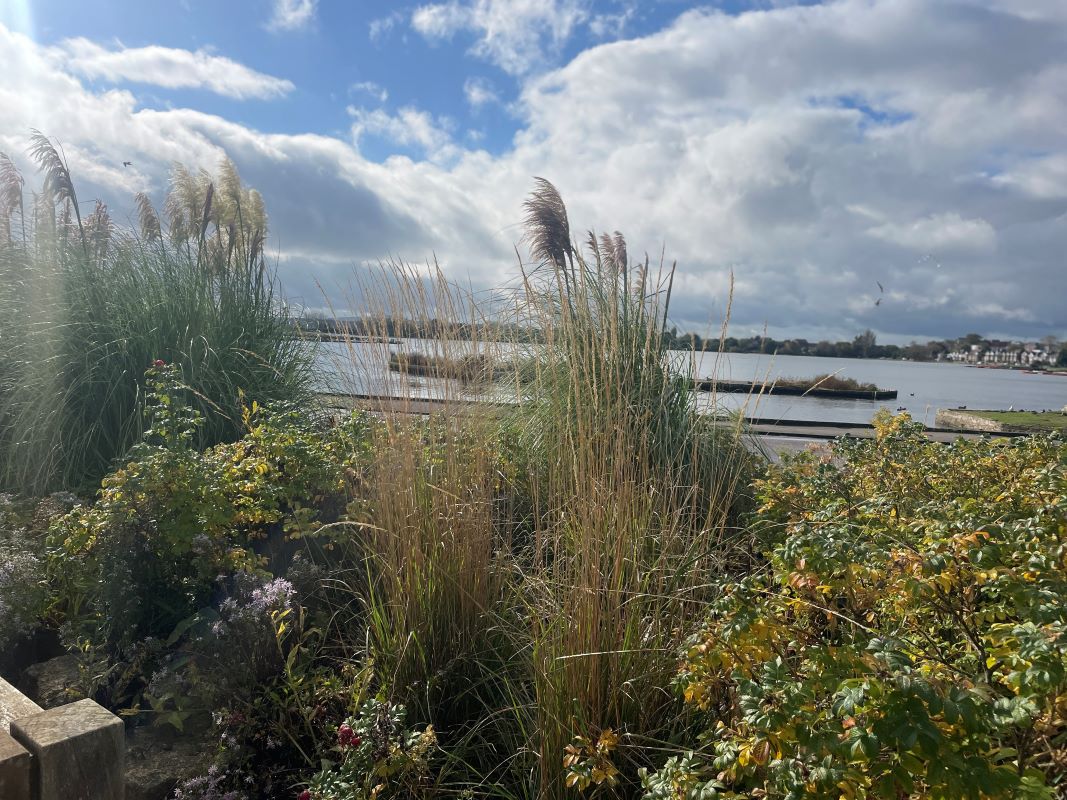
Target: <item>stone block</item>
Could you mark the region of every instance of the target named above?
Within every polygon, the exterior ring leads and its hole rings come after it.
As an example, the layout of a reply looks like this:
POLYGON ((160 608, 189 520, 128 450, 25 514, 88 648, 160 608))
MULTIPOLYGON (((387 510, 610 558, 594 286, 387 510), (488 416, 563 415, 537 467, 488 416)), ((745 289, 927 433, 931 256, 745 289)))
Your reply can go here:
POLYGON ((35 783, 38 800, 124 800, 125 728, 121 720, 93 701, 86 699, 15 720, 11 726, 11 735, 28 750, 35 759, 35 783))
POLYGON ((31 800, 31 757, 29 752, 16 741, 5 731, 0 731, 0 797, 4 800, 31 800))
POLYGON ((0 677, 0 732, 7 733, 11 722, 22 717, 39 713, 43 709, 4 679, 0 677))

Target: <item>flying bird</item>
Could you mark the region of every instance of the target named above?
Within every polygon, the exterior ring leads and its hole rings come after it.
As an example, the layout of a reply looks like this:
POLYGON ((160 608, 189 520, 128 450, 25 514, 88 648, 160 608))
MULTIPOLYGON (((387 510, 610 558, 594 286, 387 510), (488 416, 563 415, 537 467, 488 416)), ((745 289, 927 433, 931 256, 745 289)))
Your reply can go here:
POLYGON ((884 289, 882 284, 879 281, 875 281, 879 288, 880 292, 880 293, 884 293, 884 289))
POLYGON ((880 304, 882 299, 880 298, 878 298, 875 302, 875 304, 874 304, 876 307, 881 305, 880 304))
POLYGON ((123 161, 122 164, 124 167, 128 167, 132 166, 132 162, 130 161, 123 161))

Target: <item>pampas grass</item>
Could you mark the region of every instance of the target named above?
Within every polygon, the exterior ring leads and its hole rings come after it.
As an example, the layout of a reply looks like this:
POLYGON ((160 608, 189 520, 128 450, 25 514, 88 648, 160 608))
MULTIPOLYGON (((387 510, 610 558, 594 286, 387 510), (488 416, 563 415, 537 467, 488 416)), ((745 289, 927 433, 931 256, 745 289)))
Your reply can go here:
POLYGON ((240 434, 242 393, 245 401, 298 402, 310 398, 310 353, 286 323, 261 251, 266 222, 260 202, 241 186, 232 165, 223 171, 234 205, 228 216, 210 216, 211 180, 201 173, 196 184, 184 168, 176 168, 175 187, 165 203, 172 224, 165 238, 158 215, 146 196, 137 197, 140 232, 118 229, 102 203, 82 219, 71 175, 58 149, 44 135, 33 132, 30 151, 44 175, 42 190, 35 197, 32 220, 22 219, 22 179, 8 158, 0 156, 0 216, 6 236, 0 243, 0 328, 4 341, 0 379, 0 484, 6 490, 29 492, 92 486, 141 434, 144 370, 156 359, 180 364, 192 400, 207 417, 202 445, 240 434), (239 206, 246 201, 254 208, 246 226, 239 206))
POLYGON ((399 398, 374 409, 382 424, 374 438, 352 542, 366 573, 350 583, 351 605, 365 610, 350 620, 349 644, 374 662, 385 694, 412 707, 439 731, 452 788, 511 797, 562 798, 567 792, 566 748, 578 735, 594 738, 609 727, 621 736, 617 759, 624 777, 612 794, 637 795, 636 768, 658 764, 658 747, 682 736, 687 719, 670 686, 683 634, 699 619, 715 580, 747 557, 739 525, 752 464, 738 428, 722 427, 697 413, 691 374, 671 358, 663 345, 674 267, 630 262, 623 235, 588 236, 585 249, 573 243, 565 205, 552 184, 540 179, 526 205, 526 238, 536 261, 523 265, 519 290, 486 299, 449 283, 439 270, 385 264, 359 287, 360 333, 378 333, 372 341, 349 342, 349 354, 360 374, 382 376, 375 393, 399 398), (477 354, 499 364, 522 365, 522 374, 489 387, 444 377, 427 379, 387 369, 399 346, 389 344, 389 320, 414 320, 440 335, 417 343, 420 362, 453 364, 477 354), (539 343, 479 340, 491 319, 499 330, 536 330, 539 343), (427 417, 409 414, 412 395, 427 392, 438 399, 427 417), (468 399, 486 392, 502 404, 471 409, 468 399))

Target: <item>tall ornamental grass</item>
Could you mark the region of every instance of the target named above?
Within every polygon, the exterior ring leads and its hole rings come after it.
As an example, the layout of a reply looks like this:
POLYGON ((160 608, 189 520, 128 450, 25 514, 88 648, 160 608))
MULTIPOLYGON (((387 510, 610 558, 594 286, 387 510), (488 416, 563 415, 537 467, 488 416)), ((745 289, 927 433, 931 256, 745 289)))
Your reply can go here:
POLYGON ((664 337, 673 268, 630 263, 622 236, 591 238, 584 251, 572 243, 565 208, 553 186, 542 181, 528 203, 527 236, 536 262, 524 267, 521 288, 491 309, 433 272, 428 276, 386 265, 381 278, 361 287, 365 332, 379 319, 381 340, 350 344, 361 373, 386 376, 388 394, 408 399, 412 393, 435 394, 437 404, 415 408, 413 399, 384 404, 354 522, 354 540, 366 572, 352 577, 351 643, 366 647, 386 693, 434 725, 453 772, 442 780, 508 796, 560 798, 587 780, 616 795, 633 796, 637 767, 657 765, 661 746, 684 737, 687 715, 670 687, 682 638, 702 616, 711 581, 746 558, 745 541, 737 528, 752 464, 738 428, 717 426, 697 413, 691 375, 668 354, 664 337), (394 349, 384 336, 389 319, 434 320, 434 329, 462 331, 475 342, 440 337, 415 344, 428 358, 454 360, 479 351, 513 377, 490 388, 388 371, 394 349), (538 344, 480 340, 487 317, 498 323, 492 330, 523 331, 538 344), (471 408, 470 391, 489 392, 501 405, 471 408))
POLYGON ((606 748, 617 747, 619 761, 642 767, 656 744, 677 733, 679 711, 670 687, 682 623, 697 614, 706 601, 708 580, 745 557, 736 523, 747 484, 749 459, 737 429, 721 428, 697 412, 691 373, 668 355, 666 331, 675 268, 630 262, 623 237, 588 235, 584 249, 572 244, 565 206, 552 185, 542 180, 527 203, 527 238, 536 263, 525 271, 525 309, 547 338, 528 409, 513 419, 524 455, 533 461, 520 473, 532 502, 532 555, 525 593, 529 609, 535 741, 541 797, 563 797, 566 784, 613 783, 615 776, 600 763, 606 748))
POLYGON ((283 317, 262 251, 267 222, 259 194, 243 187, 231 163, 225 161, 216 177, 176 167, 161 219, 145 195, 137 196, 139 231, 118 230, 103 204, 84 217, 63 156, 44 135, 34 133, 30 152, 44 175, 40 191, 26 202, 22 177, 8 157, 0 153, 0 484, 6 489, 31 493, 93 485, 142 433, 145 369, 156 360, 179 364, 189 395, 208 420, 200 433, 203 446, 236 436, 241 428, 241 402, 298 402, 309 397, 309 353, 283 317))

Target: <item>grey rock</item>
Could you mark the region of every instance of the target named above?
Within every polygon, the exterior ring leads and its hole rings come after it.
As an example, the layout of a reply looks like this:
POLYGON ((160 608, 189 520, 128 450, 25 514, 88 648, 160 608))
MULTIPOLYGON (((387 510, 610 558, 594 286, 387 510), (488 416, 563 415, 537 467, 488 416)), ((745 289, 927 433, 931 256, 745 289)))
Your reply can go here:
POLYGON ((127 737, 126 780, 126 800, 166 800, 180 782, 206 773, 212 763, 217 742, 209 736, 190 734, 176 734, 172 729, 159 727, 144 727, 131 730, 127 737))
POLYGON ((21 690, 33 700, 45 709, 52 708, 85 698, 86 694, 81 686, 80 658, 74 654, 68 654, 29 666, 24 672, 20 684, 21 690))

